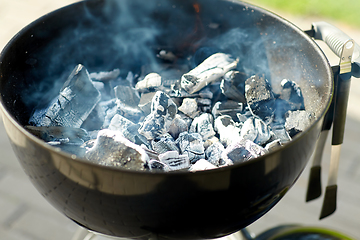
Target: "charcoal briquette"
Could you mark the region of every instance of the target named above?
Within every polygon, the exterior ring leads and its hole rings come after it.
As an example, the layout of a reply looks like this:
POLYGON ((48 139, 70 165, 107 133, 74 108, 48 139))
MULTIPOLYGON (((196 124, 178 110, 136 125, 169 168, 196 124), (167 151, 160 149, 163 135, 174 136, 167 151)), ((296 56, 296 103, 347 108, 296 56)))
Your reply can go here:
POLYGON ((203 142, 201 135, 197 133, 195 133, 182 132, 179 136, 175 141, 179 148, 180 148, 181 154, 186 154, 189 158, 191 164, 194 164, 197 160, 206 158, 205 157, 203 142))
POLYGON ((204 113, 199 116, 195 118, 193 120, 189 130, 190 133, 198 133, 202 136, 202 140, 205 141, 210 138, 214 136, 216 134, 213 128, 213 117, 211 114, 207 113, 204 113))
POLYGON ((247 139, 242 139, 239 141, 231 143, 228 147, 227 145, 226 149, 222 152, 222 158, 226 161, 231 161, 234 163, 239 163, 247 161, 251 159, 259 157, 267 153, 267 150, 264 148, 247 139))
POLYGON ((293 81, 287 79, 283 79, 281 82, 281 93, 280 98, 286 101, 290 106, 292 111, 301 110, 305 110, 304 100, 300 87, 293 81))
POLYGON ((141 91, 146 91, 153 88, 157 88, 161 86, 162 79, 161 76, 157 73, 148 73, 143 80, 137 82, 135 86, 136 90, 141 91))
POLYGON ((214 128, 216 132, 220 135, 220 140, 223 145, 226 146, 230 145, 232 142, 236 142, 240 140, 241 139, 240 134, 241 129, 238 127, 229 115, 224 115, 216 118, 214 124, 214 128))
POLYGON ((155 151, 160 154, 164 153, 168 151, 175 151, 179 152, 180 151, 171 135, 167 133, 167 134, 164 135, 159 137, 154 138, 151 142, 152 148, 155 151))
POLYGON ((121 133, 117 131, 113 131, 106 129, 100 131, 96 140, 95 145, 86 152, 85 158, 92 162, 96 162, 103 165, 110 166, 119 167, 131 170, 146 170, 146 166, 149 160, 150 160, 144 149, 123 137, 121 133))
POLYGON ((198 108, 198 104, 196 100, 197 99, 191 98, 184 98, 182 104, 178 109, 180 111, 185 114, 191 118, 193 118, 199 114, 198 108))
POLYGON ((252 114, 260 118, 267 123, 271 122, 274 114, 275 108, 275 99, 270 85, 267 80, 263 77, 259 77, 258 75, 254 75, 245 81, 245 96, 250 110, 252 114))
POLYGON ((262 145, 266 143, 271 137, 270 129, 268 127, 260 118, 255 117, 251 117, 246 120, 242 126, 241 130, 240 135, 242 138, 250 140, 257 144, 262 145))
POLYGON ((244 97, 245 92, 244 88, 245 84, 245 76, 244 74, 237 71, 232 70, 228 72, 227 72, 222 79, 220 87, 222 92, 227 98, 235 101, 240 102, 245 104, 246 102, 245 95, 244 97))
POLYGON ((75 68, 70 75, 60 91, 60 93, 50 104, 45 110, 35 112, 35 116, 29 121, 37 126, 58 126, 80 128, 82 124, 93 110, 101 98, 100 92, 96 89, 89 76, 89 74, 85 67, 79 64, 75 68), (39 118, 39 112, 41 115, 39 118))
POLYGON ((174 171, 175 170, 187 169, 190 167, 190 163, 188 155, 185 154, 181 155, 176 151, 168 151, 158 156, 161 163, 162 162, 168 166, 170 170, 174 171))
POLYGON ((300 110, 296 111, 291 111, 287 112, 286 117, 285 128, 288 132, 290 136, 290 137, 294 137, 298 133, 302 132, 309 127, 314 119, 314 114, 311 113, 304 110, 300 110))
POLYGON ((233 59, 230 55, 222 53, 215 53, 206 59, 200 64, 189 72, 185 74, 181 77, 181 87, 190 93, 194 93, 200 90, 211 83, 219 80, 227 72, 237 67, 238 61, 233 59))
POLYGON ((216 166, 220 166, 221 164, 221 155, 222 153, 225 149, 221 142, 217 141, 210 145, 205 151, 205 156, 207 161, 216 166))
POLYGON ((153 160, 150 160, 148 164, 149 166, 150 171, 156 171, 169 172, 171 170, 168 165, 164 163, 157 160, 151 159, 153 160))
POLYGON ((132 87, 130 86, 123 86, 119 85, 114 88, 115 95, 117 99, 126 105, 135 108, 137 108, 140 101, 140 97, 138 91, 132 87))

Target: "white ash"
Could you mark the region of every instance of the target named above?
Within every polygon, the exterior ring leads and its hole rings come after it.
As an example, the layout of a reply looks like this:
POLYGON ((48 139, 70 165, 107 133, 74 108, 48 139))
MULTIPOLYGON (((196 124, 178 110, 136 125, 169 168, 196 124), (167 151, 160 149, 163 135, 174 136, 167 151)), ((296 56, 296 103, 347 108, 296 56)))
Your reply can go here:
POLYGON ((196 99, 194 98, 184 98, 182 104, 178 109, 178 110, 182 112, 191 118, 195 118, 199 113, 198 109, 198 105, 196 99))
POLYGON ((162 80, 161 76, 157 73, 150 73, 146 75, 144 79, 136 83, 135 88, 139 91, 143 91, 147 90, 151 88, 156 88, 161 86, 162 80))
POLYGON ((297 111, 288 111, 287 113, 285 125, 286 130, 288 131, 290 136, 293 137, 297 134, 304 131, 306 129, 311 125, 312 120, 314 120, 314 114, 308 112, 304 110, 299 110, 297 111))
POLYGON ((189 168, 189 171, 192 172, 208 170, 215 169, 218 167, 214 165, 204 159, 201 159, 199 160, 189 168))

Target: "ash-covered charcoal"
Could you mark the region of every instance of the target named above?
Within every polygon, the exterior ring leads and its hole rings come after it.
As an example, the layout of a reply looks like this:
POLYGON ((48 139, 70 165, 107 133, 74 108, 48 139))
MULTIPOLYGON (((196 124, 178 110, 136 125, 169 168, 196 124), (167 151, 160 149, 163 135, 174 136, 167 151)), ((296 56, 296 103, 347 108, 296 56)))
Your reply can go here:
POLYGON ((108 92, 107 91, 105 87, 105 84, 102 82, 93 81, 93 84, 95 88, 99 91, 101 95, 101 100, 99 101, 107 101, 111 99, 110 95, 106 93, 108 92))
POLYGON ((262 145, 269 141, 271 137, 271 134, 269 129, 267 125, 259 118, 255 117, 250 117, 252 118, 247 119, 242 126, 241 130, 240 135, 242 138, 250 140, 257 144, 262 145))
POLYGON ((162 80, 161 76, 157 73, 148 73, 143 80, 137 82, 135 86, 136 90, 141 91, 148 91, 149 89, 153 89, 157 88, 161 86, 162 80))
POLYGON ((184 132, 189 130, 190 125, 192 121, 187 117, 179 115, 181 114, 176 114, 174 119, 171 125, 170 126, 168 133, 175 139, 177 139, 177 138, 181 132, 184 132))
POLYGON ((305 110, 304 100, 300 87, 293 81, 287 79, 283 79, 281 82, 281 91, 280 98, 286 101, 290 106, 290 110, 294 111, 299 110, 305 110))
POLYGON ((285 125, 280 123, 274 122, 273 121, 270 125, 272 134, 274 136, 271 138, 278 139, 282 145, 292 140, 288 132, 285 128, 285 125))
POLYGON ((185 114, 191 118, 195 118, 199 113, 198 108, 198 104, 196 100, 197 99, 191 98, 184 98, 182 104, 178 109, 180 111, 185 114))
POLYGON ((246 102, 245 95, 244 97, 245 91, 245 83, 246 77, 244 73, 239 73, 241 72, 237 71, 232 70, 232 71, 227 72, 222 79, 220 87, 223 94, 228 98, 245 104, 246 102))
POLYGON ((204 159, 201 159, 199 160, 189 168, 189 171, 192 172, 208 170, 215 169, 218 167, 214 165, 204 159))
POLYGON ((132 107, 137 108, 140 101, 140 97, 138 91, 130 86, 123 86, 119 85, 114 88, 115 95, 117 99, 126 105, 132 107))
POLYGON ((151 145, 153 150, 160 154, 164 153, 168 151, 175 151, 179 152, 180 151, 175 142, 173 138, 170 134, 165 134, 165 135, 155 138, 151 141, 151 145))
POLYGON ((140 100, 138 104, 138 107, 143 111, 145 115, 147 115, 151 113, 151 103, 154 96, 156 92, 148 92, 150 93, 145 93, 141 94, 140 100))
POLYGON ((198 105, 202 112, 211 112, 212 106, 212 101, 210 99, 204 98, 196 98, 196 101, 198 105))
POLYGON ((224 147, 221 143, 222 142, 216 141, 218 142, 215 142, 206 149, 205 152, 206 160, 208 161, 212 164, 216 166, 221 166, 221 155, 225 148, 224 147))
POLYGON ((273 150, 277 148, 282 146, 282 144, 280 139, 279 139, 272 141, 266 144, 265 148, 268 152, 273 150))
POLYGON ((205 141, 210 138, 214 136, 215 136, 216 133, 213 128, 213 117, 211 114, 207 113, 203 113, 198 117, 194 118, 189 130, 190 133, 198 133, 202 136, 202 140, 205 141))
POLYGON ((286 117, 285 127, 289 134, 292 138, 297 134, 304 131, 304 130, 310 126, 315 117, 314 114, 308 112, 304 110, 299 110, 297 111, 291 111, 287 112, 286 117))
POLYGON ((144 113, 137 107, 131 107, 125 104, 121 101, 118 99, 116 99, 116 104, 117 106, 116 113, 121 115, 133 122, 137 122, 141 121, 144 117, 144 113))
POLYGON ((197 133, 194 133, 182 132, 176 140, 176 144, 180 147, 181 154, 186 154, 189 158, 191 164, 194 164, 197 160, 201 159, 205 159, 205 156, 203 143, 201 135, 197 133))
POLYGON ((161 162, 167 165, 171 171, 179 170, 183 169, 187 169, 190 167, 190 163, 188 155, 185 154, 181 155, 176 151, 168 151, 158 156, 160 161, 161 162))
POLYGON ((206 87, 204 88, 198 92, 198 94, 200 98, 209 99, 213 99, 214 94, 213 93, 209 88, 210 87, 206 87))
POLYGON ((233 59, 230 55, 222 53, 215 53, 206 59, 200 64, 189 72, 185 74, 181 77, 181 87, 190 93, 194 93, 200 90, 212 82, 217 81, 227 72, 237 67, 238 61, 233 59))
POLYGON ((83 123, 95 107, 101 98, 100 92, 95 88, 89 76, 89 72, 81 64, 77 65, 64 84, 60 92, 59 96, 54 99, 50 104, 47 109, 36 110, 34 114, 30 120, 30 124, 38 126, 58 126, 80 128, 83 123))
POLYGON ((241 128, 238 127, 229 115, 224 115, 216 118, 214 124, 215 131, 220 135, 220 140, 223 145, 226 146, 230 145, 233 142, 237 142, 241 140, 240 134, 241 128))
POLYGON ((152 148, 150 144, 145 137, 138 133, 138 129, 140 128, 140 124, 136 124, 122 116, 118 114, 116 114, 112 119, 108 128, 110 130, 114 131, 118 131, 122 133, 122 136, 134 143, 141 146, 144 145, 148 148, 152 148))
POLYGON ((240 112, 236 113, 236 118, 235 118, 236 120, 234 121, 237 121, 241 123, 243 123, 249 118, 253 117, 253 115, 249 109, 247 106, 243 112, 240 112))
POLYGON ((241 139, 240 141, 234 142, 227 147, 226 148, 222 153, 222 159, 228 162, 228 161, 232 161, 234 163, 239 163, 247 161, 251 159, 259 157, 267 153, 267 150, 264 148, 247 139, 241 139))
POLYGON ((253 115, 257 116, 267 123, 271 122, 274 114, 275 108, 275 100, 274 95, 268 82, 265 78, 255 75, 245 80, 245 96, 249 107, 253 115))
POLYGON ((85 155, 85 158, 93 162, 108 166, 112 166, 119 167, 131 170, 146 170, 147 165, 150 160, 144 149, 137 145, 124 138, 120 132, 105 129, 100 131, 93 147, 88 150, 85 155))
POLYGON ((171 170, 168 165, 164 163, 157 160, 151 159, 153 160, 150 160, 148 164, 150 171, 156 171, 167 172, 171 171, 171 170))
POLYGON ((61 147, 60 145, 67 145, 80 146, 90 139, 89 133, 85 130, 80 128, 62 127, 56 126, 46 127, 24 126, 28 131, 37 137, 43 140, 51 145, 57 145, 61 147))
POLYGON ((151 112, 144 120, 139 131, 139 133, 146 137, 149 140, 153 139, 159 136, 163 135, 168 132, 171 125, 175 117, 177 112, 177 108, 176 104, 172 101, 168 95, 161 91, 157 91, 152 100, 151 107, 151 112))
POLYGON ((91 126, 95 124, 100 125, 97 129, 108 128, 112 118, 117 114, 117 108, 116 99, 112 99, 107 101, 102 101, 98 103, 93 111, 88 118, 84 123, 82 127, 88 129, 86 128, 95 129, 97 128, 95 128, 89 126, 91 126))
POLYGON ((215 118, 219 117, 217 116, 227 115, 231 116, 234 121, 237 119, 237 114, 243 112, 243 103, 235 102, 237 101, 228 100, 226 101, 219 101, 215 103, 212 109, 212 113, 215 118))
POLYGON ((114 69, 114 70, 106 72, 90 73, 89 75, 92 80, 97 81, 107 81, 112 80, 118 78, 120 74, 120 70, 118 69, 114 69))

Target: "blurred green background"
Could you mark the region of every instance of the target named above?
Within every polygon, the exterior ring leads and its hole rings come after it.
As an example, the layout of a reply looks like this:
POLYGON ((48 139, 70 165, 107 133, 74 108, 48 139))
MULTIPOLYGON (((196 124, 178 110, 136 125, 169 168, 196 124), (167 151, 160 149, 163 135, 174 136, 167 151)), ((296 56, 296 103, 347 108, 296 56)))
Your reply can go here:
POLYGON ((290 13, 294 15, 314 17, 314 16, 327 18, 336 20, 356 27, 360 27, 360 0, 248 0, 247 2, 266 8, 268 7, 274 9, 290 13))

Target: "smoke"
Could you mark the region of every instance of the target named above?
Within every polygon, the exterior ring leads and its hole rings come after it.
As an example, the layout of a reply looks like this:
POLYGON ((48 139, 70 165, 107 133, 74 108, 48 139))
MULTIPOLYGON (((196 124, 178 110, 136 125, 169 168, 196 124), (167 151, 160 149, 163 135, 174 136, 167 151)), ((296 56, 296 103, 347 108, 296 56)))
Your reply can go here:
POLYGON ((238 70, 245 72, 249 76, 256 74, 264 74, 268 80, 272 81, 274 86, 278 85, 283 78, 289 78, 295 81, 302 81, 304 69, 312 68, 297 51, 302 48, 298 34, 289 34, 289 30, 282 32, 278 30, 283 25, 266 21, 275 21, 262 13, 229 1, 200 0, 194 1, 166 0, 147 1, 137 0, 130 1, 120 0, 106 0, 104 1, 85 1, 65 10, 64 14, 57 14, 54 20, 45 21, 42 25, 38 24, 37 29, 34 33, 34 39, 43 44, 38 49, 29 55, 29 59, 36 59, 27 72, 28 76, 29 86, 23 93, 23 102, 32 110, 40 103, 45 105, 57 96, 61 87, 72 70, 78 64, 83 64, 89 72, 110 71, 116 68, 120 69, 121 78, 125 78, 129 71, 140 75, 143 66, 147 66, 155 72, 165 63, 156 56, 162 50, 171 51, 176 57, 175 63, 179 65, 186 64, 192 68, 214 52, 225 52, 240 60, 238 70))

